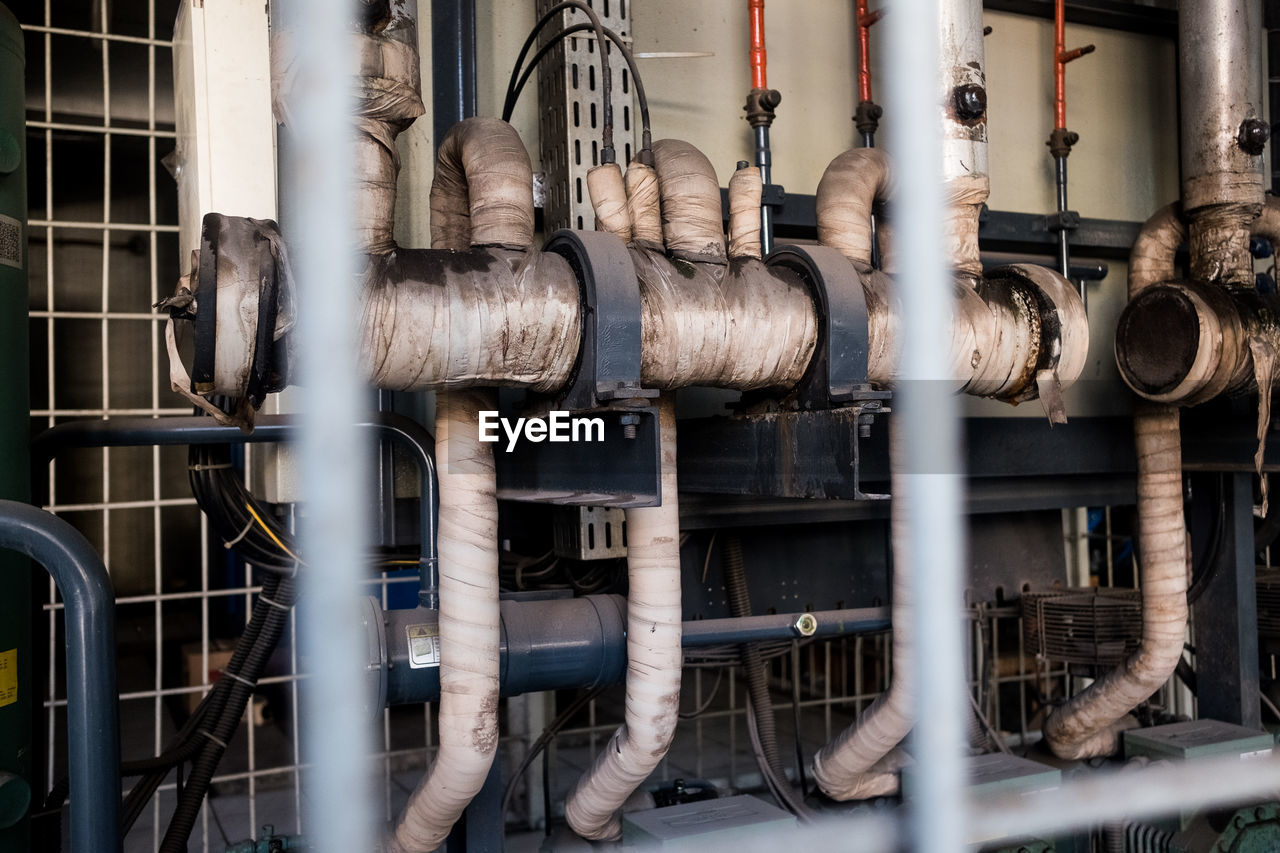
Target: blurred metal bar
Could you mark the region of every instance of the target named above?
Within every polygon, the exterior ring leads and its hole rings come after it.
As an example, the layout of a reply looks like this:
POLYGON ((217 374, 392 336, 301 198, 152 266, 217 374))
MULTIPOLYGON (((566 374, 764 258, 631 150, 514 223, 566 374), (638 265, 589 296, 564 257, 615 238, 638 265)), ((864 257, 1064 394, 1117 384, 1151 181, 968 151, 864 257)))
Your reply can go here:
POLYGON ((1120 819, 1140 820, 1158 816, 1193 812, 1212 807, 1243 804, 1274 799, 1280 787, 1280 752, 1268 757, 1242 761, 1239 757, 1203 759, 1121 771, 1096 771, 1075 776, 1071 783, 1056 789, 1028 794, 1001 795, 973 800, 969 839, 973 842, 1026 836, 1047 837, 1120 819))
POLYGON ((365 410, 366 392, 351 354, 357 351, 355 322, 359 316, 350 177, 353 153, 351 77, 356 67, 353 39, 346 26, 353 10, 346 0, 292 0, 284 11, 298 35, 297 77, 302 82, 294 88, 294 164, 305 179, 293 183, 293 256, 298 286, 297 347, 302 397, 298 446, 301 488, 306 500, 300 520, 300 544, 309 561, 303 576, 300 645, 310 675, 303 687, 302 756, 314 769, 303 779, 306 832, 321 853, 344 853, 376 847, 370 756, 373 750, 362 697, 364 632, 359 615, 366 517, 362 504, 369 455, 360 451, 361 435, 356 423, 365 410))
MULTIPOLYGON (((947 121, 939 87, 951 77, 952 64, 968 57, 980 64, 982 57, 981 0, 927 0, 902 0, 885 19, 888 99, 894 106, 895 129, 889 146, 900 180, 896 216, 912 224, 913 248, 902 255, 899 281, 903 310, 902 376, 895 405, 907 469, 894 477, 895 500, 903 501, 909 553, 894 555, 898 564, 910 566, 914 604, 909 624, 893 628, 913 632, 911 669, 918 717, 911 750, 918 763, 909 789, 909 849, 939 853, 965 850, 964 776, 961 759, 966 698, 962 576, 965 537, 961 521, 962 499, 959 411, 947 377, 946 343, 949 339, 952 282, 943 253, 943 126, 947 121)), ((949 134, 947 158, 982 147, 965 145, 949 134)), ((985 163, 969 162, 969 168, 985 173, 985 163)))

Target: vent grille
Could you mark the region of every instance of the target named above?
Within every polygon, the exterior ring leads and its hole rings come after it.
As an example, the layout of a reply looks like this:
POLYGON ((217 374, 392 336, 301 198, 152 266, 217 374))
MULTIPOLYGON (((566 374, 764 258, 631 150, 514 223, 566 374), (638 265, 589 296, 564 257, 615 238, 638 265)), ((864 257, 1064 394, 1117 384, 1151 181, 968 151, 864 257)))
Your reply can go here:
POLYGON ((1026 645, 1042 658, 1066 663, 1096 665, 1116 665, 1137 649, 1141 636, 1142 610, 1139 590, 1100 589, 1068 589, 1024 593, 1020 599, 1026 645))

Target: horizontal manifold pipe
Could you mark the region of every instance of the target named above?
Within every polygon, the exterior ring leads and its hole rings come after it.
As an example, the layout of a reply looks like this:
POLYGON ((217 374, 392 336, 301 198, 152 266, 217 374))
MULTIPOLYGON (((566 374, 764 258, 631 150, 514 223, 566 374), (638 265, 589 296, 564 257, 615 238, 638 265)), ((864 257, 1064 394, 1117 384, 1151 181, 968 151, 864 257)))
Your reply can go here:
MULTIPOLYGON (((572 598, 536 600, 504 600, 501 604, 501 696, 552 690, 590 687, 620 682, 625 671, 625 598, 617 595, 595 595, 572 598)), ((888 607, 684 621, 682 629, 682 645, 686 650, 751 642, 774 642, 802 638, 825 639, 881 632, 890 628, 888 607), (797 619, 812 618, 812 634, 804 634, 796 627, 797 619)), ((386 611, 375 642, 383 641, 388 656, 384 664, 387 705, 417 704, 439 699, 439 668, 431 665, 412 665, 409 638, 415 634, 434 636, 438 623, 438 612, 428 608, 386 611)))

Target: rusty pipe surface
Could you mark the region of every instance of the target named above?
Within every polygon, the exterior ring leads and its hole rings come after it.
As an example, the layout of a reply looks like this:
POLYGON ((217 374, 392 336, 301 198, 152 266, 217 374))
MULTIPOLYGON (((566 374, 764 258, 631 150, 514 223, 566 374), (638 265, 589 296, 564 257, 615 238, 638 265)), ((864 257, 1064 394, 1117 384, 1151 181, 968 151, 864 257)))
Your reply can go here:
POLYGON ((989 193, 986 80, 981 0, 960 0, 939 4, 939 63, 944 72, 939 78, 937 94, 943 138, 942 176, 947 189, 949 210, 946 226, 947 253, 958 270, 977 278, 982 272, 977 243, 977 219, 989 193))

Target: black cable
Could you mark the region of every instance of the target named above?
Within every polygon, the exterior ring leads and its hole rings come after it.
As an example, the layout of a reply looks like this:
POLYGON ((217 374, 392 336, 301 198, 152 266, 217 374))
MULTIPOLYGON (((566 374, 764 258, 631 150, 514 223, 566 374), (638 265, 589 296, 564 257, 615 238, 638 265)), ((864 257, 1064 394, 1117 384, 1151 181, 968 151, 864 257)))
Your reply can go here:
POLYGON ((260 594, 255 606, 255 612, 265 606, 266 612, 258 640, 245 656, 242 669, 237 671, 228 666, 219 682, 229 681, 229 688, 214 706, 219 712, 216 718, 208 717, 195 733, 205 741, 192 761, 186 787, 178 802, 160 848, 161 853, 186 853, 188 838, 196 822, 218 764, 227 746, 232 739, 257 682, 287 624, 296 592, 294 577, 281 577, 274 598, 260 594))
MULTIPOLYGON (((544 27, 566 9, 575 9, 583 12, 590 20, 595 33, 600 55, 603 110, 603 122, 601 163, 616 162, 613 138, 613 115, 611 93, 612 79, 605 30, 594 10, 584 0, 563 0, 550 8, 536 23, 526 39, 518 56, 509 80, 515 80, 530 49, 544 27)), ((510 115, 504 104, 504 115, 510 115)), ((509 81, 508 92, 513 89, 509 81)))
POLYGON ((1214 526, 1209 544, 1199 565, 1193 565, 1192 581, 1187 593, 1187 605, 1193 605, 1202 594, 1216 575, 1223 558, 1224 545, 1227 540, 1225 533, 1227 511, 1225 497, 1225 485, 1220 474, 1216 480, 1216 490, 1214 498, 1215 516, 1214 526))
POLYGON ((534 743, 520 764, 513 772, 504 791, 500 814, 505 816, 519 781, 530 765, 574 715, 604 691, 604 685, 593 688, 581 695, 562 711, 544 730, 534 743))
MULTIPOLYGON (((621 53, 629 68, 640 108, 642 131, 640 155, 639 159, 642 164, 652 166, 652 141, 649 108, 645 88, 633 54, 616 31, 606 27, 605 33, 621 53)), ((549 42, 540 49, 525 68, 517 83, 513 74, 504 104, 503 120, 509 122, 528 78, 536 71, 539 62, 565 38, 592 28, 592 24, 576 24, 559 32, 556 39, 549 42)))

